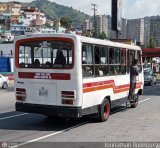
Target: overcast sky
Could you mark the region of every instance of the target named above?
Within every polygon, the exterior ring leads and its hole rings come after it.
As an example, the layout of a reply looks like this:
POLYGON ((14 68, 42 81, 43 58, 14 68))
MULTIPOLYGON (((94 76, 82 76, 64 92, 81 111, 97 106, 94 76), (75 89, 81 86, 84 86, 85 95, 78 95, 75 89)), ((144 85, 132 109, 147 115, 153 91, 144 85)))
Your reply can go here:
MULTIPOLYGON (((122 0, 123 6, 122 10, 123 12, 123 17, 130 19, 137 18, 141 18, 147 16, 160 15, 160 0, 122 0)), ((93 15, 92 6, 91 8, 91 3, 97 4, 97 14, 111 14, 111 0, 57 0, 50 0, 62 5, 71 6, 75 9, 79 10, 90 15, 93 15)), ((29 2, 32 0, 18 0, 17 1, 29 2)), ((8 1, 12 1, 10 0, 0 0, 5 2, 8 1)))

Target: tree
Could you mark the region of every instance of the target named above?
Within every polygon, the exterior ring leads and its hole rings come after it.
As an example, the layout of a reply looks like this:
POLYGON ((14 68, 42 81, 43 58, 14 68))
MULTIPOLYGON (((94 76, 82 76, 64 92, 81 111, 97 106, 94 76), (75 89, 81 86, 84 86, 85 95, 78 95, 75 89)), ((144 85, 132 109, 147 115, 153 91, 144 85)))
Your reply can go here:
POLYGON ((61 26, 67 29, 70 29, 71 27, 72 21, 70 17, 69 16, 65 16, 60 19, 61 26))
POLYGON ((96 38, 103 39, 108 39, 108 38, 104 32, 100 33, 98 33, 98 37, 96 38))
POLYGON ((154 39, 152 37, 151 39, 150 37, 149 42, 147 46, 149 48, 155 48, 156 47, 156 43, 154 39))
POLYGON ((47 21, 45 24, 46 27, 49 28, 50 28, 50 23, 47 21))

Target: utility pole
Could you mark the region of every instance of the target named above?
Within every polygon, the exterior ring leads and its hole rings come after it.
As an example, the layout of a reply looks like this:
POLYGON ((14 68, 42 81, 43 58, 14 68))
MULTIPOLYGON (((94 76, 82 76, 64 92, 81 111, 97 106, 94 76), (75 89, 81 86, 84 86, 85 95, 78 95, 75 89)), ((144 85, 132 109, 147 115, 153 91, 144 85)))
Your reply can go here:
POLYGON ((96 20, 96 14, 97 8, 97 4, 90 4, 92 5, 92 9, 94 12, 94 27, 93 36, 96 37, 97 37, 97 33, 96 20))

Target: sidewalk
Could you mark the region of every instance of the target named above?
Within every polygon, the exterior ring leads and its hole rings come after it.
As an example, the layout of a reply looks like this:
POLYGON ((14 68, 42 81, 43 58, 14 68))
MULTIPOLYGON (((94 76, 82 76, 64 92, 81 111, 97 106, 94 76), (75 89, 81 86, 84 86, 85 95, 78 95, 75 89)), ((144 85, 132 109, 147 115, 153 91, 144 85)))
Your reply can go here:
POLYGON ((9 87, 14 87, 14 80, 9 80, 9 87))

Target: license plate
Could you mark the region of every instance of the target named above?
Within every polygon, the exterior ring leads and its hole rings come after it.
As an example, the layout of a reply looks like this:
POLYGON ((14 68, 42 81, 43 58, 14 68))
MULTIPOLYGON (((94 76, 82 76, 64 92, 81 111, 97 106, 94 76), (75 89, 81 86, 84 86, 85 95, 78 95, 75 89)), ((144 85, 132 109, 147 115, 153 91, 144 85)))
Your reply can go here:
POLYGON ((39 96, 47 97, 48 95, 48 90, 46 89, 39 89, 39 96))

